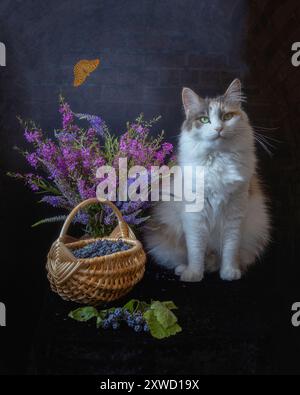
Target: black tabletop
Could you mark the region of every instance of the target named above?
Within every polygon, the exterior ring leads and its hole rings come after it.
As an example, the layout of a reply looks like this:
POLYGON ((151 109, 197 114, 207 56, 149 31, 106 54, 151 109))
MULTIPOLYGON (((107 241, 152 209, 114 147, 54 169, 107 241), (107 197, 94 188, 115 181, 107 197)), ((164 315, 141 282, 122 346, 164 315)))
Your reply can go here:
POLYGON ((267 274, 266 265, 257 265, 243 280, 232 283, 221 282, 217 274, 207 276, 203 283, 183 283, 170 273, 149 262, 144 279, 138 284, 134 290, 123 299, 112 304, 116 306, 121 305, 131 298, 138 298, 142 300, 172 300, 178 305, 177 316, 184 331, 176 336, 163 340, 157 340, 146 334, 137 334, 125 326, 117 331, 97 329, 94 322, 81 323, 68 319, 68 312, 79 305, 61 300, 58 296, 47 290, 42 316, 37 330, 30 365, 31 373, 42 374, 215 374, 243 374, 276 373, 279 368, 280 351, 277 344, 282 334, 277 322, 276 308, 276 288, 266 288, 267 274))

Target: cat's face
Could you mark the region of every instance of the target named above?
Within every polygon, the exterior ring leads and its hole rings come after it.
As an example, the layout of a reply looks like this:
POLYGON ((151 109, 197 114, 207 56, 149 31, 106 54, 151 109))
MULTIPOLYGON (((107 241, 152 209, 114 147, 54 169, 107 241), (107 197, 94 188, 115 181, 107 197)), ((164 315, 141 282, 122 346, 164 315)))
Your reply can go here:
POLYGON ((183 125, 183 129, 189 132, 197 141, 201 141, 214 148, 223 147, 229 144, 242 133, 245 125, 248 121, 246 114, 242 111, 241 106, 242 95, 241 94, 241 85, 240 81, 236 79, 230 85, 224 95, 213 99, 204 99, 199 96, 189 88, 184 88, 182 95, 184 107, 186 115, 186 119, 183 125))

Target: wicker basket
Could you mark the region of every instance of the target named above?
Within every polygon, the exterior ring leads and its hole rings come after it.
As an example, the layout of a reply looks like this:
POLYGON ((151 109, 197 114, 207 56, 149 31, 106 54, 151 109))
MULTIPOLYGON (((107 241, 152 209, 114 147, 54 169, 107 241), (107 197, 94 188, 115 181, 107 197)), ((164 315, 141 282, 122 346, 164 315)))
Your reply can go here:
POLYGON ((64 299, 92 305, 96 305, 102 302, 113 301, 127 294, 132 288, 137 283, 142 279, 145 269, 146 256, 141 244, 136 238, 134 234, 124 220, 120 212, 114 204, 109 201, 103 200, 99 200, 95 198, 86 200, 80 204, 70 213, 63 226, 59 237, 53 244, 49 252, 46 266, 52 290, 57 293, 64 299), (91 238, 78 240, 67 235, 67 231, 74 217, 78 211, 87 206, 96 203, 107 204, 112 208, 118 219, 118 225, 114 230, 110 236, 102 238, 116 241, 121 239, 133 247, 128 250, 115 253, 110 255, 86 259, 78 259, 72 254, 72 250, 82 247, 99 239, 91 238))

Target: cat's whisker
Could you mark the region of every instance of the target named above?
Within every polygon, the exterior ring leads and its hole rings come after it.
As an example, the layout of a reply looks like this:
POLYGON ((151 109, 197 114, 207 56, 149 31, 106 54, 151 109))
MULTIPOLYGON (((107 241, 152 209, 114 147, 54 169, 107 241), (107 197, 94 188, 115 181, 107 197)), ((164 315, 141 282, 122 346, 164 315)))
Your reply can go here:
POLYGON ((273 140, 276 144, 276 142, 280 143, 281 142, 274 139, 271 139, 268 137, 264 135, 257 132, 255 132, 255 136, 257 136, 265 143, 270 147, 274 149, 275 149, 275 145, 270 142, 269 140, 272 140, 273 143, 273 140))
POLYGON ((280 128, 278 127, 266 127, 254 125, 252 125, 252 127, 253 129, 264 130, 268 131, 277 130, 280 128))
POLYGON ((272 141, 275 143, 281 143, 283 142, 279 140, 266 135, 262 133, 257 132, 259 131, 254 131, 254 133, 259 135, 265 139, 267 141, 271 140, 272 141))
POLYGON ((255 140, 259 143, 264 150, 271 156, 273 156, 273 154, 271 150, 270 150, 266 144, 266 143, 261 140, 260 139, 257 135, 254 135, 255 140))
POLYGON ((269 141, 265 136, 256 132, 255 133, 256 137, 257 136, 268 145, 274 148, 274 145, 270 142, 269 141))

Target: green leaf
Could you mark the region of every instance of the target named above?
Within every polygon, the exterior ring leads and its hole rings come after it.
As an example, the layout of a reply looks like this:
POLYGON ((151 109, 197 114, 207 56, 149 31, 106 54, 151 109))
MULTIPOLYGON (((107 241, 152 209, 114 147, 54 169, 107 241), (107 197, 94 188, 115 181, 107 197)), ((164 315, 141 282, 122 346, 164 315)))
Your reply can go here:
POLYGON ((162 339, 176 334, 182 331, 182 328, 176 323, 168 327, 163 326, 158 320, 156 315, 156 311, 154 309, 150 309, 144 313, 144 317, 149 327, 151 335, 155 338, 158 339, 162 339))
POLYGON ((183 330, 181 328, 177 323, 177 317, 167 308, 160 302, 156 301, 151 304, 151 308, 144 313, 144 317, 149 327, 151 335, 157 339, 163 339, 167 337, 175 335, 183 330))
POLYGON ((155 316, 160 324, 161 325, 165 328, 168 328, 172 326, 176 323, 177 323, 177 318, 173 312, 171 311, 159 301, 156 301, 151 304, 151 308, 154 312, 155 316))
POLYGON ((173 301, 165 301, 161 303, 170 310, 177 309, 178 309, 176 305, 175 305, 173 301))
POLYGON ((43 224, 49 223, 62 222, 66 220, 67 216, 65 215, 59 215, 61 216, 57 216, 43 219, 37 222, 30 226, 33 228, 43 224))
POLYGON ((142 300, 139 304, 139 309, 142 313, 149 309, 150 307, 151 306, 147 303, 143 301, 142 300))
POLYGON ((154 311, 150 309, 144 313, 144 317, 147 323, 150 330, 151 335, 155 338, 158 339, 162 339, 166 337, 166 331, 159 322, 158 322, 156 317, 155 316, 154 311))
POLYGON ((172 326, 166 329, 167 335, 167 337, 175 335, 180 332, 182 331, 182 329, 179 324, 178 325, 177 323, 172 326))
POLYGON ((89 306, 86 307, 82 307, 70 312, 68 316, 76 321, 85 322, 95 317, 97 317, 97 324, 99 315, 97 310, 93 307, 89 306))

